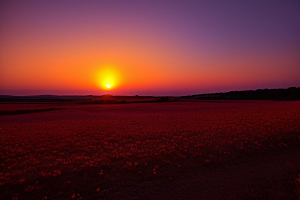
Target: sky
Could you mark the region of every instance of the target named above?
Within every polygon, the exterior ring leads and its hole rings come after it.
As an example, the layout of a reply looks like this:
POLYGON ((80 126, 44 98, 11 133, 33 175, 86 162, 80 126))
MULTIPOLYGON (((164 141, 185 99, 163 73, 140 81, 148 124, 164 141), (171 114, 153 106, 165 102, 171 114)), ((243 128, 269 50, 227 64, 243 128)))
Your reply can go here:
POLYGON ((171 95, 175 96, 229 91, 296 87, 300 87, 300 0, 253 0, 249 1, 235 0, 204 0, 158 0, 126 0, 97 1, 81 0, 46 0, 40 1, 0 0, 0 95, 37 95, 42 94, 65 95, 171 95))

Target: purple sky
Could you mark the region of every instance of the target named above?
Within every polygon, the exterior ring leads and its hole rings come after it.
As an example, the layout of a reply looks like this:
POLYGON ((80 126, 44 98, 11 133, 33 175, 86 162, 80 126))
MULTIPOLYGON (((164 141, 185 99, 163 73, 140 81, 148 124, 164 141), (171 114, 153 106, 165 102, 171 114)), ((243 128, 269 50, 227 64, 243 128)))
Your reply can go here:
POLYGON ((296 0, 213 1, 140 1, 50 1, 0 1, 0 94, 22 95, 41 94, 92 94, 96 95, 106 93, 97 82, 101 82, 96 74, 103 68, 110 66, 117 69, 120 75, 110 93, 118 95, 185 95, 189 94, 265 88, 285 88, 300 85, 300 1, 296 0))

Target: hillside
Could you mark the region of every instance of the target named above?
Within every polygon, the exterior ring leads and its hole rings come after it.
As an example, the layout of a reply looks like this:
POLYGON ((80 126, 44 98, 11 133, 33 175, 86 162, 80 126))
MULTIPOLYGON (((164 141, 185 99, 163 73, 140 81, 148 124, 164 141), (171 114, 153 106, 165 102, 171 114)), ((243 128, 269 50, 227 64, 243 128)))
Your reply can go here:
POLYGON ((216 93, 200 94, 181 97, 184 98, 192 99, 211 100, 300 100, 300 87, 291 87, 287 89, 262 89, 254 90, 236 91, 232 91, 224 93, 220 92, 221 93, 216 93))

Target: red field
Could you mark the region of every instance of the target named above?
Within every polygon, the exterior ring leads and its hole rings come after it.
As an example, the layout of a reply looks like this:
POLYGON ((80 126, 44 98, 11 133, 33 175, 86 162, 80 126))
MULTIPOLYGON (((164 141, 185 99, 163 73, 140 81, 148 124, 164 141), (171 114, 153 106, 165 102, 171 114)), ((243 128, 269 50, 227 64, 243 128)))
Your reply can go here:
MULTIPOLYGON (((227 185, 220 170, 225 166, 235 166, 245 161, 245 169, 250 161, 259 163, 260 156, 273 162, 277 155, 285 158, 283 152, 294 152, 292 160, 300 154, 299 148, 300 140, 300 101, 295 101, 217 101, 213 102, 188 102, 144 103, 105 105, 27 104, 1 104, 1 110, 17 110, 55 108, 64 108, 60 110, 25 114, 0 116, 0 187, 3 199, 123 199, 146 198, 151 199, 152 191, 156 199, 167 199, 163 194, 179 192, 175 185, 181 181, 190 182, 197 176, 207 170, 207 174, 211 174, 214 168, 216 174, 220 174, 219 181, 227 185), (140 184, 150 189, 144 194, 150 194, 143 197, 144 189, 138 189, 140 184), (157 191, 156 183, 161 185, 157 191)), ((300 166, 289 162, 291 171, 286 176, 292 180, 287 187, 275 187, 264 184, 265 189, 259 190, 252 189, 230 191, 230 198, 278 198, 296 199, 296 186, 293 182, 300 170, 300 166)), ((222 185, 216 183, 219 187, 218 192, 211 189, 205 197, 213 199, 226 192, 222 185)), ((254 179, 251 183, 259 185, 261 180, 254 179)), ((195 192, 194 199, 201 196, 200 192, 195 192)), ((201 184, 205 189, 205 183, 201 184)))

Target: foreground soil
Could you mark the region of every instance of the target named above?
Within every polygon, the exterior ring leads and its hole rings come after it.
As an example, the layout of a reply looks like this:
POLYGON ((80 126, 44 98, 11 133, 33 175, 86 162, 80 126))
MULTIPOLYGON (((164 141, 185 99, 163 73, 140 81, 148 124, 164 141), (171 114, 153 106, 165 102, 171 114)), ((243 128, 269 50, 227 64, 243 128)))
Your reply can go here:
MULTIPOLYGON (((64 104, 46 105, 17 105, 17 110, 39 109, 46 112, 37 112, 0 116, 0 199, 143 199, 297 199, 297 185, 295 181, 300 171, 300 102, 248 101, 215 101, 213 102, 183 102, 143 104, 109 105, 68 105, 64 104), (56 110, 49 110, 50 106, 56 110)), ((4 109, 16 113, 13 105, 6 104, 4 109)))

